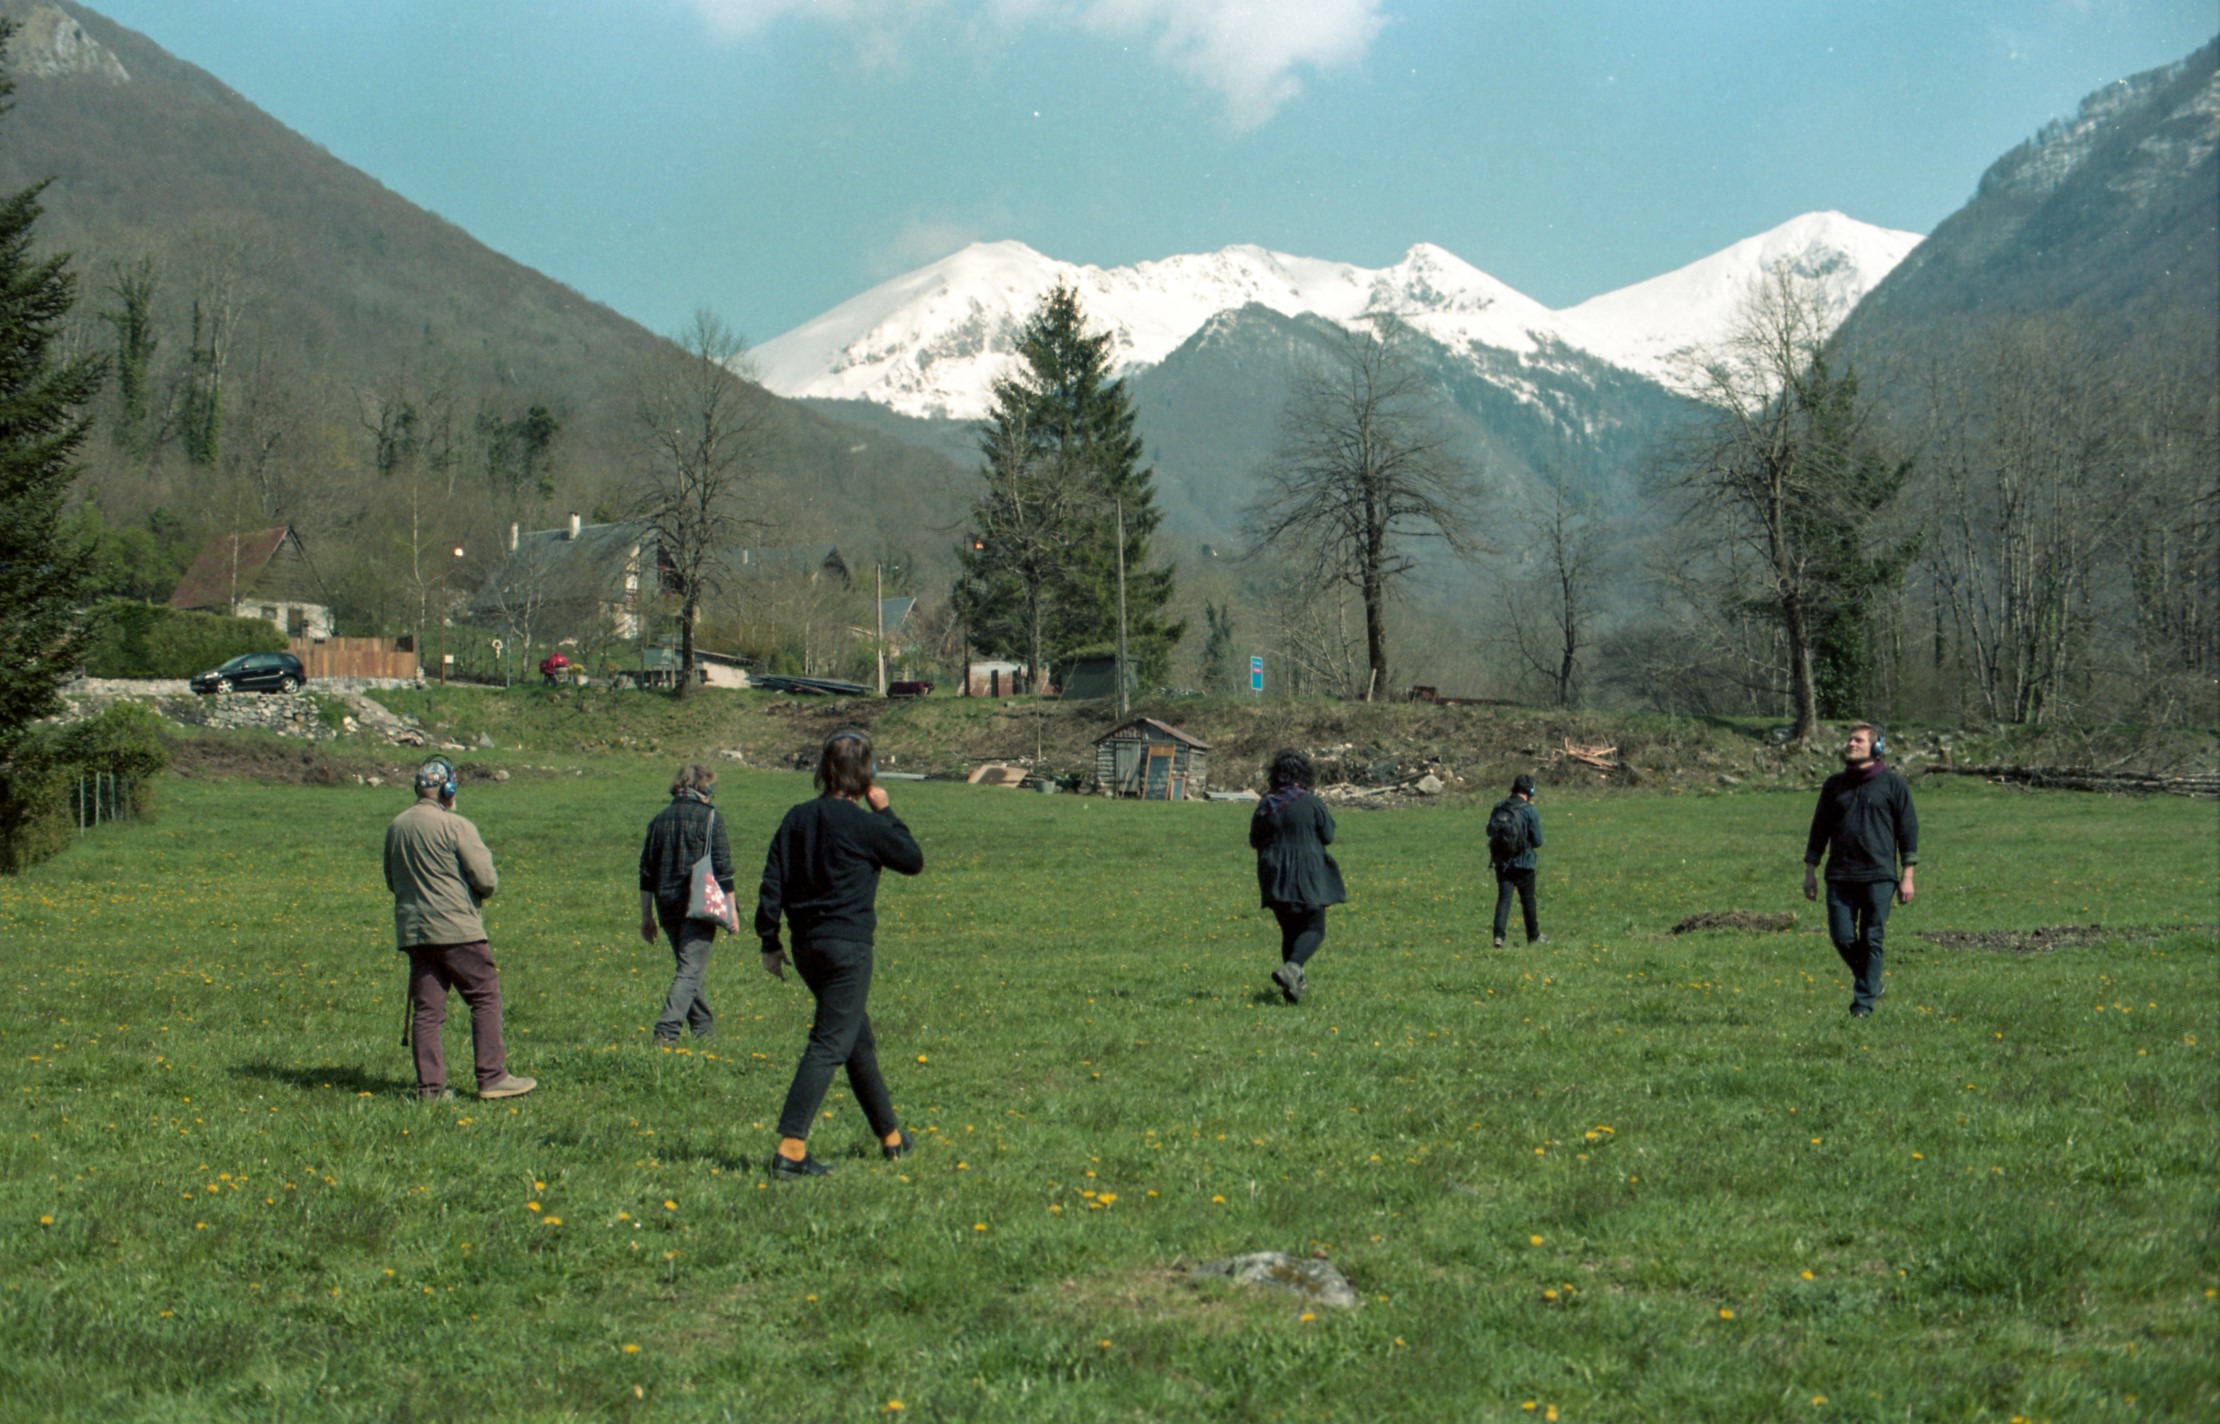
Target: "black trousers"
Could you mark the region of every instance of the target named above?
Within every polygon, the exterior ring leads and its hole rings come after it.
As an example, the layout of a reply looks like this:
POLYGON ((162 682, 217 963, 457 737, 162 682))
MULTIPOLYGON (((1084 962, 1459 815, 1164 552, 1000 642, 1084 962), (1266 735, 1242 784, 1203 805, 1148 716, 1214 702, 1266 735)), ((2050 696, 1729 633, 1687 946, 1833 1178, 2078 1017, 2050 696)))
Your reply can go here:
POLYGON ((1527 942, 1531 943, 1539 937, 1538 909, 1535 868, 1509 868, 1496 871, 1498 892, 1493 921, 1493 939, 1504 939, 1508 925, 1512 893, 1516 892, 1522 911, 1527 942))
POLYGON ((809 1036, 779 1119, 780 1136, 806 1140, 836 1070, 845 1068, 849 1084, 874 1134, 882 1139, 900 1126, 876 1060, 875 1040, 866 1009, 874 954, 868 943, 835 941, 793 946, 792 962, 816 1001, 809 1036))
POLYGON ((1325 935, 1326 907, 1315 907, 1273 905, 1272 910, 1282 933, 1282 961, 1301 967, 1319 950, 1325 935))
POLYGON ((1829 933, 1836 950, 1853 975, 1854 1006, 1870 1011, 1884 991, 1883 981, 1885 928, 1897 886, 1894 881, 1859 882, 1827 880, 1825 888, 1829 933))

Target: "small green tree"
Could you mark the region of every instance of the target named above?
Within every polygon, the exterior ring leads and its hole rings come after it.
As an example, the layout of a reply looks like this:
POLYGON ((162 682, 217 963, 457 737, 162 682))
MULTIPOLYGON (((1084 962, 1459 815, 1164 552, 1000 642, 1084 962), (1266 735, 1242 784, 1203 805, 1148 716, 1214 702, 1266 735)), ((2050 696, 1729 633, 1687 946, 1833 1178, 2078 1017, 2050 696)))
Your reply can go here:
MULTIPOLYGON (((59 537, 64 499, 78 471, 72 458, 88 432, 89 408, 104 375, 104 358, 94 355, 60 360, 56 350, 77 290, 66 254, 35 256, 31 248, 43 181, 0 200, 0 768, 6 765, 27 727, 58 708, 57 688, 76 666, 76 605, 87 564, 85 551, 59 537)), ((16 27, 14 21, 0 20, 0 63, 16 27)), ((0 70, 0 113, 13 83, 0 70)))

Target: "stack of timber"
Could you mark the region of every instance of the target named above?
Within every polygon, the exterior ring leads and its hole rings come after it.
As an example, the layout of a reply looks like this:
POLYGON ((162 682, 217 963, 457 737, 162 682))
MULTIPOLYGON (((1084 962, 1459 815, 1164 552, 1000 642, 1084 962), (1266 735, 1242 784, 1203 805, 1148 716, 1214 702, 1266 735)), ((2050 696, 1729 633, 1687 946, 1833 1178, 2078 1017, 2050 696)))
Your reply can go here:
POLYGON ((2130 772, 1990 765, 1986 766, 1933 766, 1926 768, 1930 773, 1978 776, 1998 783, 2121 794, 2168 794, 2220 799, 2220 775, 2195 775, 2175 776, 2130 772))

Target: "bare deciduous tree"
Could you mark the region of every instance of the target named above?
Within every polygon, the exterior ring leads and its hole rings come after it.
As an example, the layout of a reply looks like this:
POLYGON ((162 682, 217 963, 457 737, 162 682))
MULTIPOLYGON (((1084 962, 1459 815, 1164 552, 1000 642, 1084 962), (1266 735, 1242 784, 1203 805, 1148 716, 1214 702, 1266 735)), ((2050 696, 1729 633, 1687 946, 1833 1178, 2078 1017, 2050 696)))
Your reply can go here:
MULTIPOLYGON (((1871 456, 1854 374, 1833 374, 1824 348, 1826 300, 1822 288, 1784 264, 1769 271, 1742 307, 1726 339, 1704 355, 1696 372, 1698 394, 1711 412, 1670 457, 1668 486, 1680 501, 1683 527, 1718 553, 1734 548, 1752 557, 1742 565, 1755 577, 1749 588, 1778 619, 1793 717, 1791 740, 1802 745, 1816 733, 1820 713, 1815 658, 1824 634, 1840 635, 1832 620, 1861 616, 1863 597, 1901 567, 1898 561, 1870 557, 1864 548, 1869 528, 1905 472, 1882 466, 1871 456)), ((1725 597, 1729 610, 1742 601, 1730 588, 1725 597)))
POLYGON ((768 524, 746 501, 760 479, 773 445, 769 400, 747 390, 744 342, 718 317, 702 308, 679 338, 654 361, 638 382, 634 408, 645 446, 634 490, 634 515, 649 527, 658 548, 659 571, 676 593, 680 606, 680 695, 694 687, 696 624, 704 601, 721 587, 730 556, 768 524))
POLYGON ((1553 704, 1568 707, 1576 702, 1581 656, 1588 650, 1599 609, 1596 585, 1601 536, 1596 521, 1559 468, 1543 472, 1543 488, 1525 510, 1523 547, 1529 559, 1508 588, 1505 627, 1522 663, 1548 686, 1553 704))
POLYGON ((1374 332, 1347 333, 1335 367, 1302 371, 1282 419, 1279 448, 1263 480, 1265 490, 1248 513, 1252 540, 1257 547, 1282 547, 1312 560, 1322 576, 1356 591, 1365 616, 1366 700, 1388 691, 1387 600, 1419 564, 1411 545, 1434 540, 1460 556, 1479 552, 1475 523, 1480 494, 1477 472, 1453 449, 1430 413, 1436 392, 1407 356, 1411 335, 1400 323, 1385 318, 1374 332))

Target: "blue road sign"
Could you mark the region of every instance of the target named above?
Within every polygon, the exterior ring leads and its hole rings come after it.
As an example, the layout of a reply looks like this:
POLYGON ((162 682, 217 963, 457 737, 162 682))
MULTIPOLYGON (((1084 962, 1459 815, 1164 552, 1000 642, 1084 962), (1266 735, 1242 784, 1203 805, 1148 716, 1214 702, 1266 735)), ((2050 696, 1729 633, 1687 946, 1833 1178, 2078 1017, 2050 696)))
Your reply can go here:
POLYGON ((1261 693, 1264 686, 1264 661, 1262 655, 1252 655, 1250 662, 1250 682, 1252 692, 1261 693))

